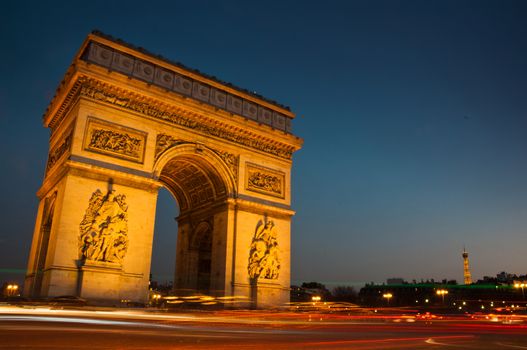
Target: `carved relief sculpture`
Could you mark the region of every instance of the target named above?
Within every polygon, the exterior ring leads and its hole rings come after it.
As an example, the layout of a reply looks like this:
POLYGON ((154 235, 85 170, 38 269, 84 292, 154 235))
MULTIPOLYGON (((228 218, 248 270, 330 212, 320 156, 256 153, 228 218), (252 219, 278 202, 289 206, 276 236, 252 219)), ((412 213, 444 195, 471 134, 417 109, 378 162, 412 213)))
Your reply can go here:
POLYGON ((252 242, 249 257, 249 263, 248 267, 249 277, 254 280, 259 278, 270 279, 278 279, 279 275, 280 265, 278 250, 277 234, 274 223, 273 221, 268 221, 263 225, 258 225, 254 236, 252 242))
POLYGON ((65 153, 70 150, 72 141, 72 133, 70 130, 70 133, 64 138, 63 142, 51 150, 50 151, 48 156, 48 160, 46 170, 50 170, 65 153))
POLYGON ((187 117, 183 113, 170 110, 170 107, 163 108, 163 104, 154 105, 139 100, 131 93, 115 92, 102 84, 94 83, 91 79, 81 78, 79 95, 88 98, 107 103, 136 112, 199 132, 206 135, 218 137, 235 143, 243 145, 286 159, 291 159, 294 147, 283 145, 274 145, 267 141, 258 139, 244 132, 240 131, 235 132, 220 125, 215 126, 187 117))
POLYGON ((157 160, 161 154, 171 147, 181 144, 187 143, 187 142, 165 134, 158 134, 156 138, 155 159, 157 160))
MULTIPOLYGON (((164 67, 159 66, 152 62, 146 62, 116 49, 94 43, 89 43, 86 54, 81 56, 81 59, 100 66, 111 69, 135 78, 139 78, 151 84, 159 86, 167 90, 171 90, 182 95, 189 96, 218 108, 256 120, 280 130, 290 132, 290 127, 287 126, 285 121, 286 117, 280 113, 274 112, 257 103, 251 102, 239 96, 233 95, 220 88, 214 87, 202 81, 198 81, 189 76, 181 75, 164 67)), ((273 101, 266 101, 288 110, 288 107, 282 106, 273 101)), ((264 98, 258 94, 257 98, 264 98)))
POLYGON ((227 165, 231 171, 234 178, 237 184, 238 178, 238 166, 239 160, 238 162, 239 157, 238 156, 228 152, 224 151, 219 151, 215 150, 215 151, 223 160, 227 165))
POLYGON ((85 150, 92 151, 142 163, 143 159, 146 138, 146 134, 142 132, 90 118, 88 122, 87 133, 85 137, 85 150))
POLYGON ((247 163, 246 172, 246 189, 252 191, 261 193, 277 197, 284 198, 284 190, 285 174, 281 172, 247 163))
POLYGON ((99 189, 91 195, 88 208, 80 225, 80 255, 83 260, 99 261, 122 264, 123 259, 126 253, 128 244, 128 219, 126 199, 125 195, 115 195, 115 191, 112 190, 105 196, 99 189))

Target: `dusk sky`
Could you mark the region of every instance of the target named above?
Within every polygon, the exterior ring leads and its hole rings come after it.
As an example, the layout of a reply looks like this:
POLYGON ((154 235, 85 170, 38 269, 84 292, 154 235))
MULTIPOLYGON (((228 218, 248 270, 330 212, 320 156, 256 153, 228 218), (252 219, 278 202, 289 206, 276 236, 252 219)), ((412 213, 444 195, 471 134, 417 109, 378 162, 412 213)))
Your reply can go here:
MULTIPOLYGON (((87 34, 95 29, 290 106, 297 116, 293 123, 294 133, 306 140, 302 149, 294 155, 292 186, 293 208, 297 213, 292 224, 292 284, 315 280, 330 285, 361 285, 369 281, 382 282, 393 276, 407 279, 448 278, 462 282, 463 270, 461 254, 464 244, 469 252, 473 279, 502 272, 527 274, 527 1, 242 1, 130 2, 108 1, 11 1, 4 3, 0 16, 1 61, 0 110, 2 157, 0 215, 0 283, 8 279, 23 281, 38 204, 36 193, 42 182, 48 150, 49 131, 43 127, 41 117, 68 67, 87 34)), ((164 189, 159 196, 152 272, 158 281, 172 280, 176 240, 177 203, 164 189)))

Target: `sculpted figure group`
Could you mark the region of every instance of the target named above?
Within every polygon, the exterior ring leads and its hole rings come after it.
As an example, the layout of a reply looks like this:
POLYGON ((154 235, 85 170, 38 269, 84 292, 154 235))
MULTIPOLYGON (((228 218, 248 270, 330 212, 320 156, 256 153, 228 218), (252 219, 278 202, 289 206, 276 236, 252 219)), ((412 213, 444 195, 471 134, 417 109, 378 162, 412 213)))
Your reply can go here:
POLYGON ((251 245, 248 270, 250 278, 253 279, 261 278, 268 279, 277 279, 279 275, 280 265, 278 250, 277 235, 276 229, 273 221, 268 221, 264 224, 257 227, 256 232, 251 245))
POLYGON ((125 202, 125 195, 121 195, 115 196, 115 191, 111 190, 105 197, 99 189, 92 196, 87 210, 83 220, 80 225, 80 254, 86 260, 109 262, 121 264, 126 253, 128 242, 127 232, 128 208, 125 202))
POLYGON ((249 187, 251 187, 278 194, 281 194, 282 190, 282 186, 280 178, 276 176, 271 175, 261 172, 256 171, 254 172, 250 172, 249 179, 248 178, 249 183, 249 187))
POLYGON ((96 149, 113 151, 114 152, 124 154, 128 156, 136 157, 140 156, 139 152, 141 145, 141 140, 133 137, 125 133, 119 133, 111 130, 95 129, 92 134, 89 146, 96 149))

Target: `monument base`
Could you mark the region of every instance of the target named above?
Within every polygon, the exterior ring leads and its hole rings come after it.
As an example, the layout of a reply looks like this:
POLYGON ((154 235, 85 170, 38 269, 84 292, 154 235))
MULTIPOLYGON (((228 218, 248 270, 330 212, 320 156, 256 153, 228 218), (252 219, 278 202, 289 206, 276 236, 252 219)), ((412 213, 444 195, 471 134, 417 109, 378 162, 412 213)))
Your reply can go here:
POLYGON ((118 305, 121 301, 120 291, 121 289, 121 281, 123 273, 121 265, 116 263, 86 260, 80 268, 79 275, 79 296, 97 304, 103 304, 118 305))
POLYGON ((248 284, 239 283, 234 285, 234 295, 241 296, 247 296, 247 304, 237 304, 242 307, 247 307, 256 309, 281 308, 288 308, 290 299, 290 289, 283 286, 277 283, 263 280, 259 280, 248 284))

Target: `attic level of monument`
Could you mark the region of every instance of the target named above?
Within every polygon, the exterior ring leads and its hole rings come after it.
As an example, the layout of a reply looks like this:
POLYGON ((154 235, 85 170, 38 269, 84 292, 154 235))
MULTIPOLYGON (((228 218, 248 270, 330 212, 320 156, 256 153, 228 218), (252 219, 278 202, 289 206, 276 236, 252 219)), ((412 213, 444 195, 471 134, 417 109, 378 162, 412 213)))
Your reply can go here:
POLYGON ((45 124, 53 129, 59 120, 54 110, 69 76, 78 71, 82 71, 81 62, 101 67, 107 72, 123 75, 129 79, 143 82, 150 86, 154 86, 171 93, 226 112, 234 118, 239 117, 255 122, 260 125, 265 125, 277 130, 290 134, 292 133, 292 120, 295 115, 286 107, 264 98, 233 86, 175 64, 127 44, 97 32, 88 36, 61 86, 57 89, 57 94, 44 115, 45 124))
POLYGON ((191 68, 179 62, 177 62, 151 52, 141 47, 138 47, 121 39, 116 38, 97 30, 92 31, 92 35, 107 39, 112 42, 117 43, 123 46, 146 55, 157 59, 169 64, 169 65, 178 67, 187 72, 198 75, 204 78, 211 80, 224 86, 227 86, 245 94, 248 94, 256 98, 267 102, 290 112, 290 107, 282 104, 253 92, 235 85, 229 82, 224 81, 193 68, 191 68))

